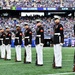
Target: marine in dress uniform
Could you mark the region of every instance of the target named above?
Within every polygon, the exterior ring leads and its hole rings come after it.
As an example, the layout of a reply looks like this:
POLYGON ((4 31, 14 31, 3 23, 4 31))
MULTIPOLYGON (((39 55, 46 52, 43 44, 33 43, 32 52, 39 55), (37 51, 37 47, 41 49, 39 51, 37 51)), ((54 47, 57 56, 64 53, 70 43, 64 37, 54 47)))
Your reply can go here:
POLYGON ((1 26, 0 31, 1 31, 0 34, 0 44, 1 54, 1 58, 5 58, 5 36, 6 36, 3 28, 1 26))
POLYGON ((74 25, 74 37, 75 35, 75 23, 74 25))
POLYGON ((24 35, 25 36, 24 39, 25 51, 26 49, 25 53, 26 51, 24 58, 25 56, 24 63, 31 63, 32 61, 32 54, 31 50, 32 38, 32 32, 28 25, 28 23, 25 23, 24 26, 25 30, 24 35))
POLYGON ((36 20, 36 27, 37 25, 36 34, 36 65, 41 66, 43 66, 43 50, 44 38, 44 29, 40 20, 38 20, 40 19, 36 20))
POLYGON ((11 36, 10 27, 6 26, 6 33, 5 31, 6 35, 5 40, 5 45, 6 55, 5 59, 10 60, 11 58, 11 36))
POLYGON ((55 26, 54 24, 54 37, 53 41, 54 45, 54 59, 53 68, 61 68, 62 66, 62 47, 64 40, 63 27, 60 23, 60 16, 56 15, 54 17, 55 26))
POLYGON ((19 24, 16 25, 16 28, 15 37, 15 41, 14 45, 15 43, 16 54, 15 58, 17 59, 14 60, 18 61, 21 61, 21 50, 22 38, 22 32, 19 24))

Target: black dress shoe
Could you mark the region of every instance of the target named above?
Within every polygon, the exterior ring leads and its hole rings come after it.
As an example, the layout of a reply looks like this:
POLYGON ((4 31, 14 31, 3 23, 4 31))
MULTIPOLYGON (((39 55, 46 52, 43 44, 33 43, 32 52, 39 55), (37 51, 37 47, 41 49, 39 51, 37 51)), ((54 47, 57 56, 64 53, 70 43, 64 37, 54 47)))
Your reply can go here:
POLYGON ((36 66, 43 66, 43 64, 39 65, 38 63, 36 66))
POLYGON ((25 64, 30 64, 32 62, 25 62, 25 64))
POLYGON ((5 59, 10 61, 12 59, 5 59))
POLYGON ((22 62, 20 61, 14 61, 17 62, 22 62))
POLYGON ((55 69, 61 69, 63 67, 55 67, 55 69))
POLYGON ((26 62, 30 64, 32 62, 26 62))
POLYGON ((5 58, 0 58, 0 59, 4 59, 5 58))

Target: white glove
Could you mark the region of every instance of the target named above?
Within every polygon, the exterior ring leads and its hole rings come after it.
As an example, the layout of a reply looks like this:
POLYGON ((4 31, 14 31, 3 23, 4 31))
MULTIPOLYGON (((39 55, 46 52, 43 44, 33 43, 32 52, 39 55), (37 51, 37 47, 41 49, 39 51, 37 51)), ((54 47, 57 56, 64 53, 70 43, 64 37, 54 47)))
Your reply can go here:
POLYGON ((36 35, 37 37, 41 37, 41 35, 36 35))
POLYGON ((2 45, 5 46, 5 44, 2 45))
POLYGON ((61 46, 63 46, 63 43, 60 43, 61 46))
POLYGON ((43 46, 45 44, 41 43, 40 42, 40 46, 43 46))
POLYGON ((28 46, 29 47, 31 47, 30 43, 28 46))

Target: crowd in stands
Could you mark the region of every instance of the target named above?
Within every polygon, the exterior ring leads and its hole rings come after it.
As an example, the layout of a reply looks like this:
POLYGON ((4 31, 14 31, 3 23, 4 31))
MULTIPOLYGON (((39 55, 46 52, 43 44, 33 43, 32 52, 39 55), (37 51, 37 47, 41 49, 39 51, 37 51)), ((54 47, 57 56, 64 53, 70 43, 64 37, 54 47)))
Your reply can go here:
POLYGON ((56 7, 54 8, 59 7, 75 7, 75 0, 0 0, 0 7, 7 8, 9 8, 7 9, 14 7, 12 6, 19 7, 56 7))
MULTIPOLYGON (((20 24, 23 32, 24 32, 24 30, 23 26, 25 22, 27 22, 32 30, 33 34, 33 38, 35 38, 36 32, 36 21, 35 23, 36 18, 34 17, 30 17, 29 18, 27 17, 14 18, 10 17, 3 18, 5 17, 0 17, 0 27, 1 25, 4 29, 7 24, 11 29, 11 30, 15 30, 16 26, 16 24, 20 24)), ((63 25, 64 29, 64 37, 66 38, 70 37, 74 37, 74 32, 73 28, 75 23, 75 18, 70 18, 62 17, 61 20, 61 24, 63 25)), ((40 18, 42 22, 43 27, 44 25, 44 35, 46 39, 51 38, 53 35, 53 29, 54 23, 53 19, 49 17, 50 18, 46 17, 40 17, 40 18)))

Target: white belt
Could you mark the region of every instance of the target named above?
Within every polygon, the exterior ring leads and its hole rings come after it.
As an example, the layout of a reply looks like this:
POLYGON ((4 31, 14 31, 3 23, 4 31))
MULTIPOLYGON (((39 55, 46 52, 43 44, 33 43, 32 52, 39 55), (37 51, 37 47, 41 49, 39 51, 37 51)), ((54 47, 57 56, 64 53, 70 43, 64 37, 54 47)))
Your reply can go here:
POLYGON ((29 39, 29 35, 28 37, 25 37, 25 39, 29 39))
POLYGON ((15 37, 15 39, 19 39, 19 37, 15 37))
POLYGON ((5 38, 8 39, 10 38, 5 38))
POLYGON ((56 33, 53 35, 60 35, 60 33, 56 33))
POLYGON ((4 41, 3 40, 3 38, 0 38, 0 40, 4 41))
POLYGON ((41 35, 36 35, 37 37, 41 37, 41 35))

